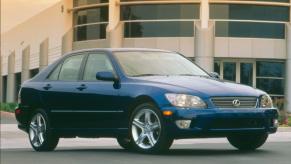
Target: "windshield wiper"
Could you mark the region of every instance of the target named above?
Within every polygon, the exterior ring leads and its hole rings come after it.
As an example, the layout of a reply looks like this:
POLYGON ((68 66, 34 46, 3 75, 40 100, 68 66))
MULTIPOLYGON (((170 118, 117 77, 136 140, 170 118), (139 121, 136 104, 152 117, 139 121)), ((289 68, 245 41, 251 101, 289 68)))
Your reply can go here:
POLYGON ((164 76, 166 75, 158 74, 141 74, 137 75, 133 75, 132 77, 136 77, 149 76, 164 76))

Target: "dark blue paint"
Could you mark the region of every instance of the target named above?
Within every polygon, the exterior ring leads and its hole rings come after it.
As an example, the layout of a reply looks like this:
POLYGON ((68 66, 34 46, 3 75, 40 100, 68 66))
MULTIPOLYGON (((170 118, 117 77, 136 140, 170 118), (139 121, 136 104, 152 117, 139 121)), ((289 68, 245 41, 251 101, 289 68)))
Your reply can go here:
MULTIPOLYGON (((128 126, 128 122, 133 105, 138 100, 143 99, 152 100, 161 111, 166 110, 170 110, 174 112, 173 116, 165 116, 164 118, 169 134, 176 138, 226 136, 231 133, 256 132, 262 132, 273 133, 278 129, 269 122, 278 117, 277 109, 230 109, 224 110, 220 109, 216 109, 210 100, 211 96, 253 96, 258 97, 266 93, 265 92, 243 85, 221 81, 217 79, 209 77, 167 76, 139 77, 127 77, 122 70, 112 54, 112 51, 148 51, 143 49, 94 49, 75 52, 73 54, 80 53, 86 53, 94 51, 105 52, 110 58, 115 70, 115 75, 119 79, 114 81, 84 81, 80 80, 75 82, 59 81, 50 81, 46 79, 50 72, 67 57, 73 55, 69 54, 52 64, 42 71, 34 78, 24 83, 21 90, 21 104, 18 105, 23 111, 21 115, 16 115, 21 129, 26 130, 30 116, 34 109, 41 108, 46 110, 51 119, 52 128, 64 137, 84 136, 95 137, 104 137, 109 136, 113 137, 127 133, 128 126), (165 93, 180 93, 198 96, 204 100, 207 105, 207 109, 194 109, 182 110, 171 105, 165 97, 165 93), (213 121, 232 119, 239 120, 249 118, 263 119, 264 128, 230 128, 228 127, 214 128, 213 121), (181 130, 173 123, 178 119, 192 119, 191 129, 186 130, 181 130)), ((98 75, 108 78, 113 75, 104 72, 98 75)))

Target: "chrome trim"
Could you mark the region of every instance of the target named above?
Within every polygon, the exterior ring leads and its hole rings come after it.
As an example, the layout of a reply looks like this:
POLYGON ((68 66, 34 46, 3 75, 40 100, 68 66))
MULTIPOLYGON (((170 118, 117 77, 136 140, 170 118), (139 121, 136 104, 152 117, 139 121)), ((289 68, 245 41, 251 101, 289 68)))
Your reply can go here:
POLYGON ((107 111, 101 110, 103 111, 99 111, 93 110, 95 111, 83 110, 51 110, 52 113, 121 113, 125 112, 121 110, 117 111, 107 111))

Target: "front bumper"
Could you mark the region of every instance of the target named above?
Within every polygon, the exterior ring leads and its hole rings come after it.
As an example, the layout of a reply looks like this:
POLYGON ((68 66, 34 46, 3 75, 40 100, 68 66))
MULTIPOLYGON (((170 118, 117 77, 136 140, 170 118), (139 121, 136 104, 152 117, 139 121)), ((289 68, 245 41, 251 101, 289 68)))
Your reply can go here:
POLYGON ((278 119, 278 112, 276 108, 268 109, 181 109, 173 107, 169 107, 167 108, 163 108, 162 111, 169 110, 173 112, 173 115, 169 116, 163 116, 166 118, 164 120, 168 131, 170 135, 174 138, 181 138, 216 137, 224 137, 232 134, 239 133, 237 134, 246 133, 275 133, 277 130, 277 125, 273 122, 278 119), (176 123, 177 120, 191 120, 190 127, 185 129, 179 128, 176 123))

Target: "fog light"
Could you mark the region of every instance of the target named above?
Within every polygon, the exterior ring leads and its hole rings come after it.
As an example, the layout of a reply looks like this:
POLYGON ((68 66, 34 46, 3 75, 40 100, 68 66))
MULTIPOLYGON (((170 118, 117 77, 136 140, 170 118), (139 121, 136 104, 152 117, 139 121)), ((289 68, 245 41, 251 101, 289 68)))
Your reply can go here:
POLYGON ((273 119, 273 125, 274 127, 278 127, 279 126, 279 122, 278 119, 273 119))
POLYGON ((190 127, 191 121, 192 120, 177 120, 176 123, 177 126, 182 129, 188 129, 190 127))

